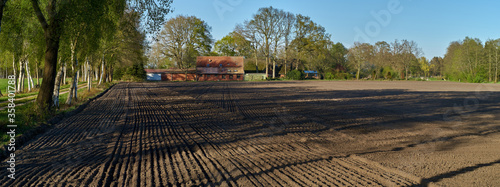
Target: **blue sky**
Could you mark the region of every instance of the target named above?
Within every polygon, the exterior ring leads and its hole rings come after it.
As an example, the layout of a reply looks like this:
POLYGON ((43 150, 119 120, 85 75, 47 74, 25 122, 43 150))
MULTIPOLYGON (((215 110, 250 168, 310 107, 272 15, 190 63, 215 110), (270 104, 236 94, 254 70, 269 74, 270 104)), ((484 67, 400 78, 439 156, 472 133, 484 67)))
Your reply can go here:
POLYGON ((173 4, 174 12, 168 16, 173 17, 180 15, 193 15, 207 22, 212 28, 213 39, 218 40, 233 30, 235 25, 251 19, 252 15, 256 14, 259 8, 270 6, 297 14, 309 16, 312 20, 326 28, 327 32, 331 34, 333 42, 341 42, 348 48, 357 40, 363 42, 368 41, 373 44, 378 41, 392 42, 396 39, 415 40, 423 50, 425 57, 444 56, 450 42, 464 39, 467 36, 478 38, 484 42, 488 39, 500 39, 500 1, 488 0, 466 1, 461 0, 451 1, 411 0, 347 0, 343 1, 337 0, 258 0, 174 0, 173 4))

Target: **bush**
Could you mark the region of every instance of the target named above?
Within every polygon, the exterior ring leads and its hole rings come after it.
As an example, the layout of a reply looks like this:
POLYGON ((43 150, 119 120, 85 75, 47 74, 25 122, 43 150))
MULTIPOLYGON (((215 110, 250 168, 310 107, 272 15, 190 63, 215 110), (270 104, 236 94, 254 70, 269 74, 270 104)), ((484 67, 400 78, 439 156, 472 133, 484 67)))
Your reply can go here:
POLYGON ((392 74, 390 71, 388 73, 387 71, 386 79, 392 80, 393 79, 392 74))
POLYGON ((333 73, 329 72, 328 71, 325 75, 325 79, 330 80, 331 80, 335 79, 335 75, 333 73))
POLYGON ((353 78, 353 75, 349 73, 337 73, 336 75, 336 79, 341 79, 348 80, 353 78))
POLYGON ((121 80, 124 74, 124 70, 121 68, 115 68, 113 72, 113 79, 117 80, 121 80))
POLYGON ((301 71, 297 70, 293 70, 287 73, 287 78, 293 80, 303 80, 305 78, 305 74, 301 71))
POLYGON ((138 82, 143 81, 145 80, 147 75, 142 64, 134 64, 134 65, 128 68, 116 68, 113 73, 113 79, 119 80, 130 81, 134 81, 138 82))

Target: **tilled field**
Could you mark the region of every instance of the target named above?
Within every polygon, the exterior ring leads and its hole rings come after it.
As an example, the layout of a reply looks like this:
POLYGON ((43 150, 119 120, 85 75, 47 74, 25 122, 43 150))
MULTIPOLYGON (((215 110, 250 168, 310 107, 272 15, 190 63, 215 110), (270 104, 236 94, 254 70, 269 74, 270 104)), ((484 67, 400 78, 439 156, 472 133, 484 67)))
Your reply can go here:
POLYGON ((0 171, 2 186, 224 186, 415 186, 431 184, 446 185, 499 185, 500 157, 499 136, 500 128, 498 112, 499 108, 498 87, 489 86, 478 89, 462 88, 463 84, 459 84, 459 88, 445 88, 454 83, 417 83, 399 82, 399 88, 394 83, 362 82, 274 82, 270 83, 232 82, 227 83, 210 82, 206 83, 123 83, 116 86, 102 97, 89 104, 87 108, 77 115, 63 120, 52 129, 17 150, 16 180, 8 179, 6 169, 0 171), (472 183, 465 183, 472 178, 477 179, 472 183), (456 104, 465 106, 459 110, 456 104), (469 98, 477 95, 475 101, 469 98))

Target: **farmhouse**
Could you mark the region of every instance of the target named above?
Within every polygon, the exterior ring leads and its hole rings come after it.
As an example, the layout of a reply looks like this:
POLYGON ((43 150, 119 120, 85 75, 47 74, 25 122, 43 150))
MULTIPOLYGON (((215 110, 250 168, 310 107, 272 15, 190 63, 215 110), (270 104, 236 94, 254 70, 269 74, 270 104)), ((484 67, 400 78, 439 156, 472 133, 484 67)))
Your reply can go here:
POLYGON ((240 81, 244 80, 244 57, 238 57, 216 56, 201 56, 197 58, 196 68, 198 76, 198 81, 234 81, 238 80, 240 81))
POLYGON ((147 81, 231 81, 244 80, 244 57, 236 57, 214 56, 201 56, 197 58, 196 67, 191 69, 186 70, 178 69, 145 69, 147 76, 147 81))

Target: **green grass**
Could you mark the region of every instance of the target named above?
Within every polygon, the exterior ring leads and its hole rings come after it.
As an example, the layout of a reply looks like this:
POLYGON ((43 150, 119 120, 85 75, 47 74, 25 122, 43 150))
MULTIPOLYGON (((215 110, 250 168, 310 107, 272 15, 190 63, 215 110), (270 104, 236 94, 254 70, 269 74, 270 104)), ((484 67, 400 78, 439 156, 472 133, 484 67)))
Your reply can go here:
MULTIPOLYGON (((8 100, 8 97, 6 93, 7 88, 8 84, 8 79, 0 79, 0 88, 2 91, 3 96, 0 97, 0 102, 3 102, 8 100)), ((32 96, 38 95, 38 89, 33 89, 32 92, 21 93, 17 93, 16 96, 16 98, 20 98, 32 96)), ((60 89, 62 90, 70 88, 70 84, 65 84, 67 85, 62 85, 60 89)), ((82 84, 86 82, 84 82, 79 82, 79 84, 82 84)), ((71 80, 70 78, 68 82, 71 80)), ((25 84, 26 86, 28 85, 26 84, 25 84)))

